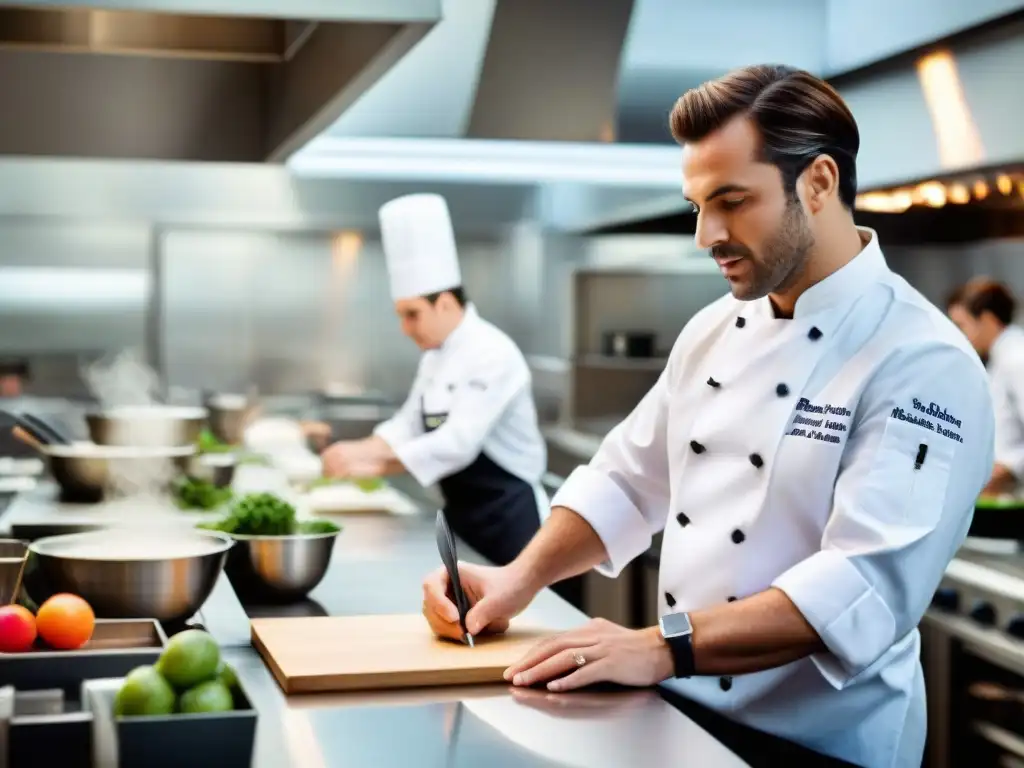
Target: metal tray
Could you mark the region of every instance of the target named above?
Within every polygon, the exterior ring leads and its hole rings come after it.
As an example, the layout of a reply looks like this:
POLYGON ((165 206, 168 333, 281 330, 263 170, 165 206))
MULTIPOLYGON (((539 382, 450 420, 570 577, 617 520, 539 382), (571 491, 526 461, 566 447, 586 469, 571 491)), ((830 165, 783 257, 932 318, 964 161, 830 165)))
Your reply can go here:
POLYGON ((18 692, 46 689, 61 689, 69 700, 78 701, 81 685, 84 680, 124 676, 137 666, 155 662, 167 643, 167 637, 156 620, 121 619, 97 619, 92 639, 82 648, 75 651, 58 651, 42 650, 16 654, 0 654, 0 680, 6 685, 13 685, 18 692))
MULTIPOLYGON (((70 768, 91 768, 93 718, 91 713, 82 710, 78 701, 68 701, 62 690, 14 691, 8 686, 3 695, 13 694, 13 716, 6 724, 0 723, 5 732, 0 740, 0 748, 5 750, 7 768, 36 768, 42 765, 58 765, 70 768)), ((0 764, 4 764, 1 755, 0 764)))
POLYGON ((248 768, 252 764, 258 715, 241 685, 234 693, 236 710, 230 712, 202 714, 177 714, 162 716, 115 718, 113 714, 114 698, 124 678, 89 681, 83 683, 81 697, 92 718, 92 768, 179 768, 186 763, 191 768, 248 768))

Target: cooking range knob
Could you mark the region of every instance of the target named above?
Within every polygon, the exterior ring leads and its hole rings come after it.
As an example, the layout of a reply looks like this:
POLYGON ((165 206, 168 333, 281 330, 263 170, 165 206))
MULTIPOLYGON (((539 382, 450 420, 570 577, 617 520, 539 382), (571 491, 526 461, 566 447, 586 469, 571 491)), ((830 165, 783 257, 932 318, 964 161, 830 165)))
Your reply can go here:
POLYGON ((1011 619, 1006 628, 1007 633, 1016 638, 1020 639, 1024 639, 1024 614, 1019 614, 1011 619))
POLYGON ((954 612, 958 610, 960 601, 959 593, 954 589, 950 587, 945 587, 937 590, 934 595, 932 601, 932 605, 942 610, 954 612))
POLYGON ((985 626, 991 626, 995 624, 996 618, 996 611, 992 604, 985 601, 978 601, 972 608, 969 615, 976 622, 985 626))

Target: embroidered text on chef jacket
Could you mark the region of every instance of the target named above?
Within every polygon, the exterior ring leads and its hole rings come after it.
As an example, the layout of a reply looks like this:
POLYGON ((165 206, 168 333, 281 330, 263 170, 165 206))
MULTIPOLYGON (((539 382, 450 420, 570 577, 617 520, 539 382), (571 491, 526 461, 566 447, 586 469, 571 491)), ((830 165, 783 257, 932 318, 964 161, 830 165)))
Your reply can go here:
POLYGON ((775 319, 768 298, 746 303, 727 295, 699 312, 681 332, 662 376, 633 412, 609 434, 589 465, 576 469, 552 501, 581 513, 601 537, 610 558, 598 570, 612 576, 649 547, 653 533, 664 529, 660 568, 660 613, 695 610, 776 587, 784 591, 821 636, 829 652, 770 670, 736 677, 675 679, 665 682, 679 692, 738 721, 854 763, 875 768, 920 766, 927 729, 918 624, 946 567, 967 534, 975 500, 993 467, 994 416, 985 370, 962 334, 943 314, 888 268, 873 231, 861 230, 871 240, 854 260, 800 296, 792 319, 775 319))
POLYGON ((479 316, 471 303, 466 307, 463 319, 439 349, 424 351, 408 398, 395 416, 375 427, 374 432, 387 442, 401 463, 421 485, 427 486, 468 466, 483 452, 507 471, 538 489, 546 466, 546 447, 539 429, 531 390, 532 380, 530 369, 520 350, 504 332, 479 316), (434 415, 441 422, 430 433, 424 430, 423 417, 434 415))
POLYGON ((1024 482, 1024 330, 1014 324, 1005 328, 989 350, 988 368, 996 416, 996 438, 995 461, 1010 470, 1019 482, 1024 482))

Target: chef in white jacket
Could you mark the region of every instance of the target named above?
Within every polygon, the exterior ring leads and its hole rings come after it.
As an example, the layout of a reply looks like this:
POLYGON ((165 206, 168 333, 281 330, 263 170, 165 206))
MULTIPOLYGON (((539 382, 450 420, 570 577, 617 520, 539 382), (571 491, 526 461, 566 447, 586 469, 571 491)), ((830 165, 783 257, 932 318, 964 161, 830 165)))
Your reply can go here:
POLYGON ((947 302, 949 315, 987 364, 996 413, 996 449, 993 473, 981 495, 995 496, 1014 492, 1024 479, 1024 329, 1013 323, 1017 302, 1006 285, 986 277, 978 277, 968 282, 954 293, 947 302))
POLYGON ((513 561, 537 530, 549 504, 539 481, 546 468, 546 447, 540 431, 531 388, 531 373, 522 353, 508 335, 481 317, 465 297, 453 231, 445 199, 435 194, 412 194, 388 202, 378 212, 392 298, 404 332, 424 351, 410 393, 395 416, 377 426, 371 438, 334 444, 322 454, 326 474, 334 476, 375 476, 406 471, 425 487, 437 484, 444 498, 446 514, 454 532, 480 554, 499 566, 513 561))
MULTIPOLYGON (((696 243, 712 253, 732 292, 694 315, 681 332, 660 378, 631 414, 607 436, 593 460, 573 473, 552 501, 551 517, 520 557, 502 569, 462 566, 462 582, 479 597, 466 619, 470 633, 500 629, 547 583, 592 568, 614 577, 663 531, 659 581, 659 626, 636 630, 597 620, 541 643, 505 673, 515 686, 548 681, 548 689, 560 692, 602 680, 637 686, 657 683, 733 722, 797 743, 822 755, 874 768, 920 767, 927 726, 918 626, 945 568, 967 534, 974 502, 993 464, 993 412, 984 367, 955 325, 888 267, 875 233, 853 224, 857 124, 837 92, 813 75, 786 67, 764 66, 740 70, 683 94, 671 114, 672 130, 683 147, 683 191, 697 210, 696 243)), ((457 614, 445 594, 446 577, 438 570, 424 580, 425 616, 438 635, 458 636, 457 614)))

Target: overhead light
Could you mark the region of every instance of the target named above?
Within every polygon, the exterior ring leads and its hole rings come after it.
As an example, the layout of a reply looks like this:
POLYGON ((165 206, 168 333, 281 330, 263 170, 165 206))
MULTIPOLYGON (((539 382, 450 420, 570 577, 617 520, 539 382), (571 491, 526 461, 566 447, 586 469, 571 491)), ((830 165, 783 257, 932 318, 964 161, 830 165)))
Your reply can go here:
POLYGON ((938 182, 932 181, 920 185, 916 191, 924 205, 937 208, 942 207, 946 204, 947 198, 945 186, 938 182))
POLYGON ((449 181, 530 184, 573 182, 601 185, 659 187, 678 190, 681 184, 680 147, 673 145, 656 145, 446 139, 319 137, 290 158, 287 165, 295 175, 303 177, 429 181, 449 181))
POLYGON ((958 204, 965 204, 970 202, 970 191, 964 184, 958 183, 950 186, 949 191, 948 198, 951 203, 958 204))
POLYGON ((996 179, 996 186, 1000 193, 1004 195, 1010 195, 1013 191, 1014 186, 1013 181, 1009 175, 1005 174, 1000 174, 996 179))
POLYGON ((940 163, 944 167, 960 167, 981 164, 985 156, 983 143, 966 99, 954 56, 951 52, 943 50, 926 55, 917 61, 916 70, 937 142, 940 163))

